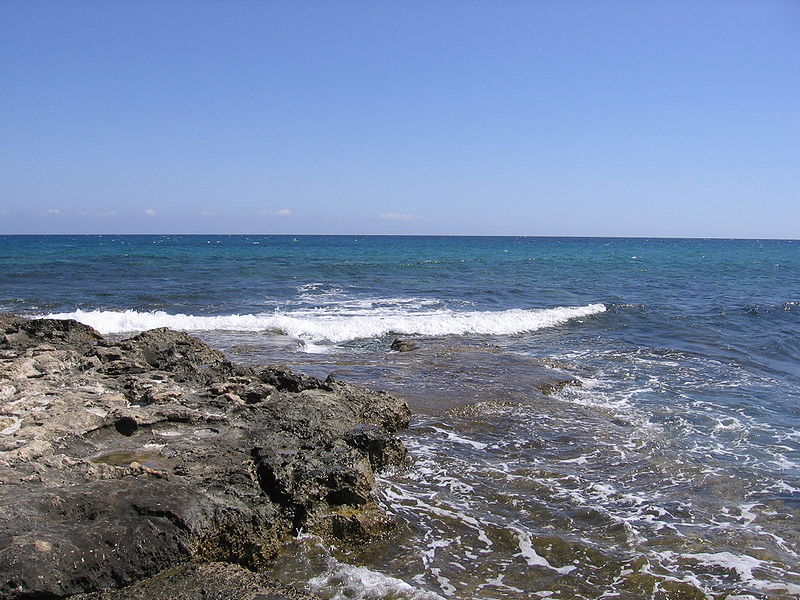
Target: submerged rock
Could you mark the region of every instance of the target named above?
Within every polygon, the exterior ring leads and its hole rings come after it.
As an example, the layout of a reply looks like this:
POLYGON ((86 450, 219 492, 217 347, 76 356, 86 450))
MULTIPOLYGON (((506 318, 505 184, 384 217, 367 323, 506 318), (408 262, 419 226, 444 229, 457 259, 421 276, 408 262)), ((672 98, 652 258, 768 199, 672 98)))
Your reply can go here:
MULTIPOLYGON (((295 374, 284 368, 254 369, 233 364, 220 353, 187 334, 159 328, 125 340, 106 341, 97 332, 74 321, 29 320, 0 315, 0 598, 55 598, 130 585, 189 561, 220 561, 255 568, 274 556, 283 541, 301 529, 326 535, 357 538, 381 533, 387 521, 371 499, 375 470, 404 463, 406 451, 396 434, 408 425, 409 411, 404 400, 343 383, 295 374)), ((179 573, 203 573, 206 567, 192 567, 179 573)))
POLYGON ((124 589, 76 596, 74 600, 152 600, 156 598, 168 598, 172 600, 196 600, 200 598, 218 600, 316 600, 312 596, 281 585, 264 575, 254 573, 238 566, 227 563, 190 563, 170 569, 158 576, 124 589))
POLYGON ((391 350, 401 352, 408 352, 413 351, 419 349, 419 345, 413 341, 403 340, 397 337, 392 343, 390 347, 391 350))

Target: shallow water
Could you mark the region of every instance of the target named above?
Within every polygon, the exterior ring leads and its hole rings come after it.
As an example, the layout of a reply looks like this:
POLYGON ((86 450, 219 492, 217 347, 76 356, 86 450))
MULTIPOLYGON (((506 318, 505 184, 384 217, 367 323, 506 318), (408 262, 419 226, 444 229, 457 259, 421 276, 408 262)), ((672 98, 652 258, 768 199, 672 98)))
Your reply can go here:
POLYGON ((416 416, 405 438, 413 459, 408 469, 382 475, 376 498, 399 523, 391 535, 361 549, 328 547, 307 536, 296 542, 301 552, 284 556, 273 573, 289 583, 304 583, 324 597, 359 598, 694 598, 792 598, 800 591, 800 242, 774 241, 515 238, 392 238, 252 236, 0 237, 0 306, 21 312, 76 317, 110 334, 166 325, 190 329, 237 360, 253 363, 280 362, 310 372, 391 390, 409 399, 416 416), (581 380, 545 396, 538 387, 543 366, 557 366, 581 380), (387 349, 396 336, 426 341, 435 350, 394 354, 387 349))
MULTIPOLYGON (((381 503, 403 526, 386 541, 357 550, 328 548, 312 538, 304 540, 292 569, 283 558, 273 574, 298 583, 310 569, 319 575, 311 589, 327 597, 427 597, 422 592, 460 598, 559 597, 563 598, 648 597, 654 589, 667 598, 702 590, 711 596, 790 597, 800 592, 798 567, 800 495, 796 471, 798 437, 793 429, 760 423, 758 412, 739 405, 696 400, 733 387, 770 384, 700 358, 640 352, 625 356, 575 354, 560 357, 559 366, 575 364, 583 386, 568 385, 547 396, 535 390, 537 362, 525 380, 525 357, 486 352, 460 340, 445 365, 470 365, 477 356, 484 365, 467 376, 452 369, 431 368, 431 356, 423 352, 417 365, 411 355, 350 356, 346 379, 390 389, 409 398, 416 416, 405 440, 414 461, 408 469, 382 476, 378 496, 381 503), (368 588, 383 589, 387 582, 364 582, 362 591, 338 596, 342 581, 364 571, 347 571, 357 566, 413 584, 414 590, 395 590, 388 596, 368 588), (665 407, 654 399, 667 393, 674 400, 665 407), (497 387, 497 373, 509 378, 509 385, 497 387), (608 372, 599 371, 595 362, 614 365, 608 372)), ((295 357, 294 365, 320 375, 342 372, 338 357, 295 357)))

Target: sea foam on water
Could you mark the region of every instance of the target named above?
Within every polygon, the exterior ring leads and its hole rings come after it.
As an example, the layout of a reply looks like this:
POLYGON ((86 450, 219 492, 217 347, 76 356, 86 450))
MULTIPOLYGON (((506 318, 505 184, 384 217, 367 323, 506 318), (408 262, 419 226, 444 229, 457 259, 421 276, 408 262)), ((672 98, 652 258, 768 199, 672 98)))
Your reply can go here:
POLYGON ((511 335, 561 325, 571 321, 607 311, 603 304, 590 304, 582 306, 541 309, 511 309, 499 311, 457 311, 450 309, 427 311, 396 310, 391 308, 367 308, 345 312, 326 308, 255 314, 240 314, 213 316, 182 314, 169 314, 163 311, 142 312, 130 310, 118 311, 94 310, 47 314, 46 318, 73 319, 93 327, 102 334, 130 333, 161 327, 166 327, 186 331, 274 331, 313 342, 330 342, 337 343, 358 339, 379 337, 390 334, 440 336, 473 334, 496 335, 511 335))

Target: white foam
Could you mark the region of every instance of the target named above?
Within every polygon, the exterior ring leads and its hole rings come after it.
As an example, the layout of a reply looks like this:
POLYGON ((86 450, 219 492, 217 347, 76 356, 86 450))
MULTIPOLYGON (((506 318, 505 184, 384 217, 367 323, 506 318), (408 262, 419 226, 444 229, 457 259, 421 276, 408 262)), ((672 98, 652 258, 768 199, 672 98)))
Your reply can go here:
POLYGON ((0 435, 10 435, 18 431, 21 427, 21 421, 18 417, 7 415, 1 415, 7 421, 11 421, 11 424, 6 427, 0 431, 0 435))
POLYGON ((713 553, 690 553, 682 554, 666 551, 660 555, 670 561, 676 558, 693 560, 704 566, 711 567, 719 567, 736 573, 740 581, 754 588, 771 592, 786 592, 796 597, 800 595, 800 585, 786 582, 775 582, 757 578, 752 572, 756 569, 762 569, 769 563, 745 554, 734 554, 728 551, 713 553))
POLYGON ((604 312, 606 308, 602 303, 582 306, 541 309, 513 309, 502 311, 455 311, 448 309, 421 311, 396 310, 391 308, 366 308, 345 313, 329 309, 301 310, 286 312, 208 316, 185 314, 169 314, 163 311, 143 312, 128 310, 123 311, 79 310, 69 313, 52 313, 44 316, 55 319, 74 319, 94 328, 103 334, 138 332, 160 327, 166 327, 186 331, 278 331, 290 336, 314 342, 326 341, 336 343, 350 340, 380 337, 388 334, 437 336, 474 334, 493 335, 511 335, 561 325, 569 321, 604 312))
MULTIPOLYGON (((736 572, 739 577, 742 581, 750 582, 754 581, 753 570, 760 567, 765 562, 748 555, 740 554, 738 555, 725 551, 714 553, 688 553, 680 554, 679 556, 697 561, 699 563, 706 566, 716 566, 736 572)), ((671 552, 664 552, 664 556, 676 556, 671 552)))
POLYGON ((448 440, 457 443, 470 446, 476 449, 481 450, 488 448, 488 444, 471 440, 456 434, 451 431, 433 426, 431 428, 435 431, 444 434, 448 440))
POLYGON ((547 559, 538 554, 533 547, 531 537, 526 531, 511 527, 516 532, 520 551, 518 555, 523 557, 529 566, 537 566, 551 569, 561 574, 568 574, 577 568, 573 566, 566 566, 558 568, 552 566, 547 559))
POLYGON ((442 596, 432 592, 416 588, 400 579, 383 574, 365 567, 354 566, 331 559, 331 563, 325 572, 311 579, 308 583, 312 591, 332 600, 377 600, 385 598, 398 598, 418 600, 443 600, 442 596))
MULTIPOLYGON (((493 578, 487 579, 484 583, 479 586, 479 590, 489 586, 501 588, 509 590, 509 591, 521 594, 525 593, 525 590, 508 585, 504 583, 505 574, 500 574, 493 578)), ((540 595, 540 597, 547 597, 546 596, 541 596, 541 593, 534 593, 534 595, 540 595)), ((550 591, 549 594, 553 594, 550 591)))

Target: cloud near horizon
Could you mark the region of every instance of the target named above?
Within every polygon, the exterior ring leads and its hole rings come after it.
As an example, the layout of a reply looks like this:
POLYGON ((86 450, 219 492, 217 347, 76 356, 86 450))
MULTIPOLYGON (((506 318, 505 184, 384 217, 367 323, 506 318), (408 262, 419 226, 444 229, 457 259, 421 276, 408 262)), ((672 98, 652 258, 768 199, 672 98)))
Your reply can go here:
POLYGON ((392 212, 384 213, 379 215, 380 219, 395 220, 400 220, 411 221, 416 220, 418 221, 423 220, 427 220, 427 217, 420 215, 404 213, 392 212))
POLYGON ((109 217, 114 216, 118 213, 115 211, 108 211, 94 212, 87 210, 80 210, 73 213, 77 216, 82 217, 109 217))
POLYGON ((59 209, 55 208, 50 208, 52 209, 48 209, 46 214, 49 215, 61 215, 62 213, 63 212, 59 209))
POLYGON ((154 208, 149 208, 144 211, 144 213, 148 216, 154 216, 157 214, 154 208))
POLYGON ((292 215, 292 211, 288 208, 284 208, 277 211, 269 210, 263 210, 258 213, 262 216, 273 216, 286 217, 292 215))

